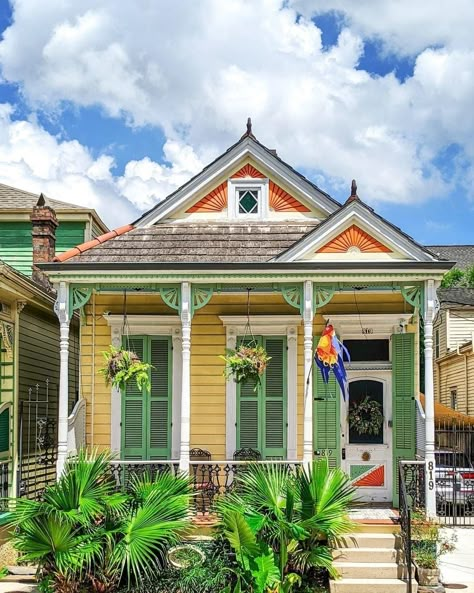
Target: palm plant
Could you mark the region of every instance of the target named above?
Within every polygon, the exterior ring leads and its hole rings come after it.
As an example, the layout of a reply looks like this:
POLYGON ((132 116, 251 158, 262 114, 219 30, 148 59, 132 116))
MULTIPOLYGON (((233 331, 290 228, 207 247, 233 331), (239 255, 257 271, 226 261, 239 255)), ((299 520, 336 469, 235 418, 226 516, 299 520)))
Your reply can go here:
MULTIPOLYGON (((232 494, 220 501, 219 507, 224 533, 235 552, 242 570, 242 580, 252 579, 252 565, 260 554, 275 561, 277 573, 268 570, 272 578, 278 580, 280 590, 288 591, 297 580, 289 575, 296 574, 304 575, 314 568, 323 567, 336 577, 332 564, 332 555, 327 543, 329 538, 337 538, 351 531, 354 527, 347 517, 349 506, 354 502, 354 490, 347 475, 339 468, 330 469, 325 458, 292 473, 283 465, 252 465, 236 479, 236 486, 232 494)), ((253 577, 254 592, 259 590, 253 577)), ((264 566, 261 559, 258 566, 264 566)))
POLYGON ((166 474, 158 475, 153 479, 148 475, 130 480, 129 493, 116 493, 110 469, 112 458, 109 453, 89 453, 84 450, 66 464, 65 472, 57 483, 47 488, 41 501, 22 499, 11 501, 6 523, 15 528, 13 544, 22 554, 23 560, 38 564, 40 578, 47 578, 53 585, 53 590, 63 593, 75 593, 83 589, 106 593, 113 590, 124 580, 129 586, 147 572, 163 564, 167 548, 179 542, 180 536, 189 526, 188 513, 190 489, 187 479, 166 474))

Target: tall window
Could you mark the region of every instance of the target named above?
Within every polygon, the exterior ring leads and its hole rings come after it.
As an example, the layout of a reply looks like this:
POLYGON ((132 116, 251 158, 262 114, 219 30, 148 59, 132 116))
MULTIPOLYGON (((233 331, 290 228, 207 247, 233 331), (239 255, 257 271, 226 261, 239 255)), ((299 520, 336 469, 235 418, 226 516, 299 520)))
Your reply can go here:
POLYGON ((458 409, 457 408, 457 387, 452 387, 450 391, 450 407, 454 410, 458 409))
POLYGON ((439 329, 436 329, 435 334, 435 357, 436 359, 439 358, 440 354, 440 338, 439 329))

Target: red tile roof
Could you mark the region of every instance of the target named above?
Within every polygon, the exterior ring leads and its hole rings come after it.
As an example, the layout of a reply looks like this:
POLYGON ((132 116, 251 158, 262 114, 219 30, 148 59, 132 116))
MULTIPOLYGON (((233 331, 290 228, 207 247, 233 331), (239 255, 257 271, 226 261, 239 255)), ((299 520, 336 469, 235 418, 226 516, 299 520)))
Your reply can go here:
POLYGON ((104 243, 113 238, 117 237, 126 233, 133 229, 133 225, 129 224, 118 228, 72 248, 67 251, 56 256, 53 261, 58 262, 64 262, 77 255, 79 255, 92 248, 104 243))

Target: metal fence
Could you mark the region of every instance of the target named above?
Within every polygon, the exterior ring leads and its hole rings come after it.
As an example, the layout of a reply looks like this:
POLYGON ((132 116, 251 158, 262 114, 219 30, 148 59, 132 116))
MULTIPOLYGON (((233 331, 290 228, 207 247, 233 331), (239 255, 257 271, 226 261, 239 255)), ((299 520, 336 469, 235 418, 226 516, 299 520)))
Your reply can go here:
POLYGON ((447 419, 446 421, 437 423, 435 431, 436 444, 435 448, 437 513, 443 523, 455 526, 474 526, 474 426, 467 424, 463 424, 447 419))
POLYGON ((17 484, 17 496, 39 499, 47 485, 55 481, 56 477, 57 445, 57 406, 51 404, 57 401, 57 389, 47 379, 43 385, 38 384, 28 389, 28 398, 20 401, 19 420, 19 460, 17 484))

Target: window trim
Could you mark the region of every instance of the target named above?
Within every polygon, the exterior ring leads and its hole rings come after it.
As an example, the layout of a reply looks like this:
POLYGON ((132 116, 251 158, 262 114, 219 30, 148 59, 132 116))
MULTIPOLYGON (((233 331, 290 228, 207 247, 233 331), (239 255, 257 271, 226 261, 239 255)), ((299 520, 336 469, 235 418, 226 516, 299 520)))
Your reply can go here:
POLYGON ((269 179, 250 179, 240 178, 238 179, 228 179, 228 218, 234 220, 260 220, 267 219, 269 215, 269 179), (244 190, 258 190, 259 194, 258 199, 258 213, 239 213, 239 192, 244 190))

